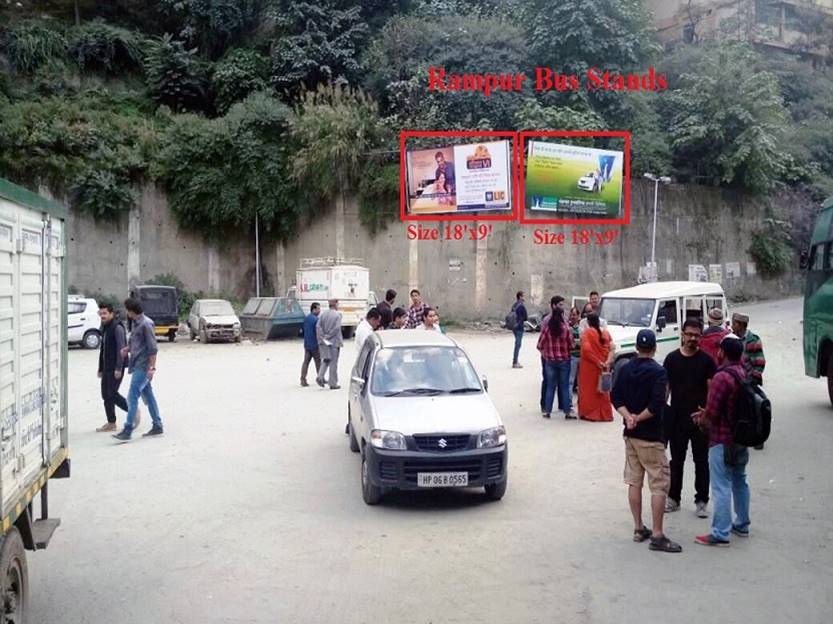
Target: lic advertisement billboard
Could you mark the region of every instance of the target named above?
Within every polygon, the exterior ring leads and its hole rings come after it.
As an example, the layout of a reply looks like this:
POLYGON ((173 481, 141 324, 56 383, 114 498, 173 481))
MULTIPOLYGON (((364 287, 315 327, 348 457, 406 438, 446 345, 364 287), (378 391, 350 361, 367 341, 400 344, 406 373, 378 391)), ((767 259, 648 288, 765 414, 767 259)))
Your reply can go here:
POLYGON ((441 214, 478 211, 498 211, 511 209, 511 166, 509 140, 503 140, 420 150, 406 151, 407 165, 408 213, 413 215, 426 214, 441 214))
POLYGON ((526 209, 555 212, 587 217, 616 219, 622 215, 623 152, 536 141, 529 141, 525 190, 526 209))

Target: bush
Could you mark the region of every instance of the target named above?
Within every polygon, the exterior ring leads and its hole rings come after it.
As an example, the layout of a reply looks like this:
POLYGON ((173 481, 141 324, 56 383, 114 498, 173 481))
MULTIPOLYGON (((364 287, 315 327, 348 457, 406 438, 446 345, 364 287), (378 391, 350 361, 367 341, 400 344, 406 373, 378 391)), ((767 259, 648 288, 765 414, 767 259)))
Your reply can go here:
POLYGON ((82 26, 75 31, 69 43, 70 54, 80 69, 101 71, 114 75, 120 75, 127 71, 141 69, 143 62, 143 40, 140 35, 125 29, 110 25, 102 21, 95 21, 82 26))
POLYGON ((154 100, 159 104, 165 105, 177 112, 186 111, 207 111, 211 109, 208 97, 208 75, 206 65, 196 57, 197 49, 186 49, 183 43, 167 34, 150 46, 145 61, 148 87, 154 100))
POLYGON ((2 47, 12 66, 16 71, 29 74, 41 67, 66 58, 68 50, 67 40, 61 32, 50 28, 39 22, 25 22, 16 28, 5 32, 2 38, 2 47))
POLYGON ((99 170, 91 169, 78 176, 70 189, 70 203, 73 207, 89 213, 96 218, 106 218, 115 219, 123 213, 128 212, 134 204, 135 198, 129 179, 125 176, 108 170, 99 170))
POLYGON ((753 234, 751 246, 749 247, 748 252, 755 262, 759 273, 766 278, 772 278, 783 274, 790 267, 791 255, 789 248, 773 228, 768 231, 760 230, 753 234))
POLYGON ((240 49, 232 49, 215 67, 212 78, 212 83, 216 98, 216 106, 219 113, 226 113, 234 103, 242 101, 251 94, 258 91, 265 91, 268 87, 266 78, 268 71, 268 64, 266 58, 254 50, 240 49))

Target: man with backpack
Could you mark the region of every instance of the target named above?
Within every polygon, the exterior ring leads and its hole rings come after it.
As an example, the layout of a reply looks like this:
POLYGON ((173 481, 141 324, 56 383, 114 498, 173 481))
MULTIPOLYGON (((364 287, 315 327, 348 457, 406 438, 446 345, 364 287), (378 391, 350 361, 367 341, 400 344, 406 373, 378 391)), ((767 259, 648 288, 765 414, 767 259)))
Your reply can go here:
POLYGON ((506 326, 514 333, 514 347, 512 368, 523 368, 519 361, 519 354, 521 347, 524 332, 525 324, 528 318, 528 314, 524 304, 524 292, 519 290, 516 294, 516 300, 506 318, 506 326))
POLYGON ((740 418, 747 419, 752 415, 739 412, 738 407, 747 408, 749 404, 744 393, 747 387, 754 388, 747 380, 747 373, 742 363, 744 348, 743 341, 734 334, 729 334, 721 341, 718 356, 720 366, 709 387, 706 407, 695 413, 693 420, 709 432, 709 464, 713 506, 712 528, 710 533, 695 537, 697 544, 708 546, 729 546, 731 534, 741 537, 749 537, 749 515, 750 493, 746 475, 746 469, 749 459, 748 447, 738 444, 737 427, 740 418), (732 522, 732 510, 733 498, 736 517, 732 522))
POLYGON ((117 430, 115 407, 127 412, 128 406, 125 397, 118 393, 123 379, 123 375, 126 362, 121 355, 121 351, 126 345, 126 330, 121 320, 115 316, 113 304, 101 302, 99 306, 98 314, 102 322, 101 330, 102 336, 98 365, 98 376, 101 380, 101 394, 104 406, 107 422, 95 430, 99 432, 109 432, 117 430))

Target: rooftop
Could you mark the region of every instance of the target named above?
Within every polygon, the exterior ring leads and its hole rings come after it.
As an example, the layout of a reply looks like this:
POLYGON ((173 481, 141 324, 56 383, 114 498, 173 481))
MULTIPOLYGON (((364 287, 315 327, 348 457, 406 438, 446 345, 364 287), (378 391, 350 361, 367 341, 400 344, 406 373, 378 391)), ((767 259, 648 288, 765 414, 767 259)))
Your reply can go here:
POLYGON ((723 295, 722 285, 715 283, 683 281, 667 281, 661 282, 649 283, 627 288, 606 292, 601 297, 653 299, 665 297, 674 297, 691 295, 712 294, 723 295))

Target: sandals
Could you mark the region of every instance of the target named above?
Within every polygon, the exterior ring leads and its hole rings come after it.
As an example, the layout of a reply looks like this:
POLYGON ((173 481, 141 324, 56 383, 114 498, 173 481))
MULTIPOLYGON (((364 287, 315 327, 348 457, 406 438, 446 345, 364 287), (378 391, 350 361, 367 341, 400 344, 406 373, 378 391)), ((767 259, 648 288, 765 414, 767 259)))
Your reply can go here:
POLYGON ((643 525, 641 529, 634 530, 633 537, 633 542, 641 543, 650 538, 652 534, 652 531, 643 525))
POLYGON ((677 543, 670 540, 670 539, 663 535, 661 538, 655 538, 651 537, 649 547, 650 550, 672 553, 677 553, 682 552, 682 547, 677 543))

